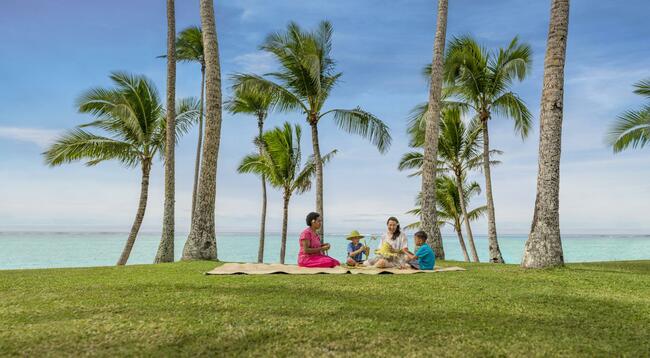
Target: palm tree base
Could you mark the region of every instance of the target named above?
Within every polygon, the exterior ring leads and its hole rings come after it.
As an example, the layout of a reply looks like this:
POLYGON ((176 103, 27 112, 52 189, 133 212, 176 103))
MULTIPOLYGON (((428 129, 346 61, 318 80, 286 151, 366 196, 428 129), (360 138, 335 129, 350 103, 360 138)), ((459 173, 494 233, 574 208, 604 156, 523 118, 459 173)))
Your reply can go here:
POLYGON ((526 243, 521 266, 525 268, 542 268, 559 267, 564 266, 563 252, 560 234, 555 230, 551 230, 538 226, 530 235, 526 243))

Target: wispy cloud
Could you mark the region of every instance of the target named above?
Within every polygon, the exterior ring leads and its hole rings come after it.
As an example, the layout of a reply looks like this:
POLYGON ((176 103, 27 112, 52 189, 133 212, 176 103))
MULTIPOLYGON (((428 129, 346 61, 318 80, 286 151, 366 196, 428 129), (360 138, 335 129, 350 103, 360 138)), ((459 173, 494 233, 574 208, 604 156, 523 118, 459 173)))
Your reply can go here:
POLYGON ((44 148, 53 142, 60 133, 61 131, 59 130, 36 128, 4 127, 0 127, 0 138, 18 141, 29 142, 37 145, 42 148, 44 148))
POLYGON ((235 57, 233 61, 238 68, 238 72, 254 73, 258 74, 262 74, 270 71, 273 67, 273 58, 271 54, 264 52, 254 52, 250 53, 246 53, 235 57))

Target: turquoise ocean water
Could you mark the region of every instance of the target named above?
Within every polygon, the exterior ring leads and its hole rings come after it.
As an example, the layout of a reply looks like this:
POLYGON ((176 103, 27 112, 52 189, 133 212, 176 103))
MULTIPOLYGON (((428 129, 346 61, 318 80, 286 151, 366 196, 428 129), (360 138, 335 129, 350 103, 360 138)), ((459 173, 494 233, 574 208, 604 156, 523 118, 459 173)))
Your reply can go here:
MULTIPOLYGON (((0 269, 102 266, 115 265, 128 235, 124 233, 54 232, 0 232, 0 269)), ((572 262, 650 259, 650 235, 563 235, 563 242, 565 261, 572 262)), ((256 234, 236 233, 222 233, 217 236, 218 254, 220 261, 253 262, 257 259, 258 238, 256 234)), ((137 239, 129 260, 128 264, 152 264, 160 238, 160 234, 142 233, 137 239)), ((527 235, 500 235, 499 242, 506 263, 519 263, 527 235)), ((268 234, 266 239, 265 262, 279 262, 280 234, 268 234)), ((342 235, 329 235, 327 239, 332 245, 330 255, 340 260, 344 259, 347 242, 342 235)), ((462 256, 456 236, 444 236, 444 243, 447 259, 462 260, 462 256)), ((298 250, 298 233, 291 233, 287 240, 287 263, 295 263, 298 250)), ((487 260, 487 237, 478 235, 475 239, 481 261, 487 260)), ((176 237, 176 258, 180 257, 186 234, 176 237)), ((377 242, 367 241, 372 248, 377 242)), ((412 248, 412 237, 409 235, 409 244, 412 248)))

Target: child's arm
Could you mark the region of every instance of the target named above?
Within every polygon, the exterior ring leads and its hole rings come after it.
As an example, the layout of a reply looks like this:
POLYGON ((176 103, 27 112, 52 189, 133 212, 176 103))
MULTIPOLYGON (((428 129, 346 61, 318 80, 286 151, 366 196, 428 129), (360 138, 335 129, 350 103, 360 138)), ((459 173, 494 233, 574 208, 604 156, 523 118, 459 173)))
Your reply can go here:
POLYGON ((363 252, 364 250, 365 252, 365 248, 363 245, 362 247, 355 251, 349 252, 348 255, 350 257, 358 255, 358 254, 363 252))

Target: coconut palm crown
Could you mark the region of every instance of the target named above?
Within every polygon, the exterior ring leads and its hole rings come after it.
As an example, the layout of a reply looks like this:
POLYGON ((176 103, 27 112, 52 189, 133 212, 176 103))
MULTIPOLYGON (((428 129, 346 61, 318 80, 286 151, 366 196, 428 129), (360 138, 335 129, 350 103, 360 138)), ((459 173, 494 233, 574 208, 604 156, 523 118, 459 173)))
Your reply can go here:
MULTIPOLYGON (((259 141, 261 153, 249 154, 242 160, 237 170, 241 173, 253 173, 265 177, 273 187, 281 189, 283 193, 283 215, 282 238, 280 262, 284 264, 286 249, 286 244, 288 217, 288 209, 291 196, 295 193, 302 194, 311 188, 311 179, 315 172, 314 157, 310 158, 301 169, 302 156, 300 143, 302 131, 299 125, 292 126, 287 122, 281 127, 277 127, 264 133, 259 141)), ((324 162, 328 161, 337 151, 333 151, 322 157, 324 162)))
MULTIPOLYGON (((96 120, 78 127, 62 135, 43 154, 48 165, 55 166, 78 161, 85 161, 87 166, 93 166, 108 160, 116 161, 129 168, 140 166, 142 171, 141 195, 137 214, 125 247, 117 265, 126 264, 145 212, 150 171, 155 156, 164 154, 166 134, 166 115, 154 83, 145 77, 133 75, 122 72, 115 72, 110 75, 114 88, 93 88, 82 94, 77 101, 79 112, 91 114, 96 120), (93 128, 103 133, 95 133, 85 128, 93 128)), ((176 139, 188 131, 196 120, 198 115, 198 102, 193 99, 184 99, 176 102, 176 139)))
POLYGON ((494 116, 512 119, 515 130, 522 138, 526 138, 531 128, 532 116, 523 100, 510 89, 515 81, 521 81, 529 74, 532 63, 532 50, 528 44, 520 43, 516 36, 507 47, 494 52, 479 45, 476 40, 468 36, 462 36, 451 40, 445 59, 445 74, 446 88, 451 97, 467 105, 474 113, 474 118, 481 126, 483 149, 483 170, 485 177, 485 187, 488 209, 488 233, 490 262, 497 263, 504 262, 498 243, 489 158, 490 151, 488 122, 494 116))
MULTIPOLYGON (((247 114, 256 117, 258 129, 258 137, 256 141, 259 150, 259 154, 263 155, 262 138, 263 134, 264 122, 267 117, 269 112, 274 105, 274 99, 269 92, 257 92, 251 91, 246 88, 237 88, 234 92, 233 97, 227 102, 225 106, 228 111, 233 114, 247 114)), ((266 179, 264 175, 261 175, 262 189, 262 204, 260 226, 260 232, 258 252, 258 263, 262 263, 264 255, 265 235, 267 200, 266 179)))
POLYGON ((254 74, 236 74, 231 77, 235 88, 248 88, 254 91, 270 93, 277 103, 276 108, 281 111, 299 111, 304 115, 307 122, 311 127, 312 141, 316 174, 316 208, 323 216, 323 182, 322 161, 319 141, 318 128, 319 121, 326 117, 332 118, 335 124, 344 131, 362 136, 370 141, 383 153, 388 150, 392 139, 387 125, 373 114, 358 107, 350 109, 325 109, 325 105, 333 89, 340 80, 342 73, 336 71, 335 62, 331 56, 333 28, 330 22, 322 21, 314 32, 305 31, 297 24, 292 22, 287 26, 286 31, 273 33, 266 38, 260 49, 271 54, 280 65, 279 70, 262 76, 254 74))

